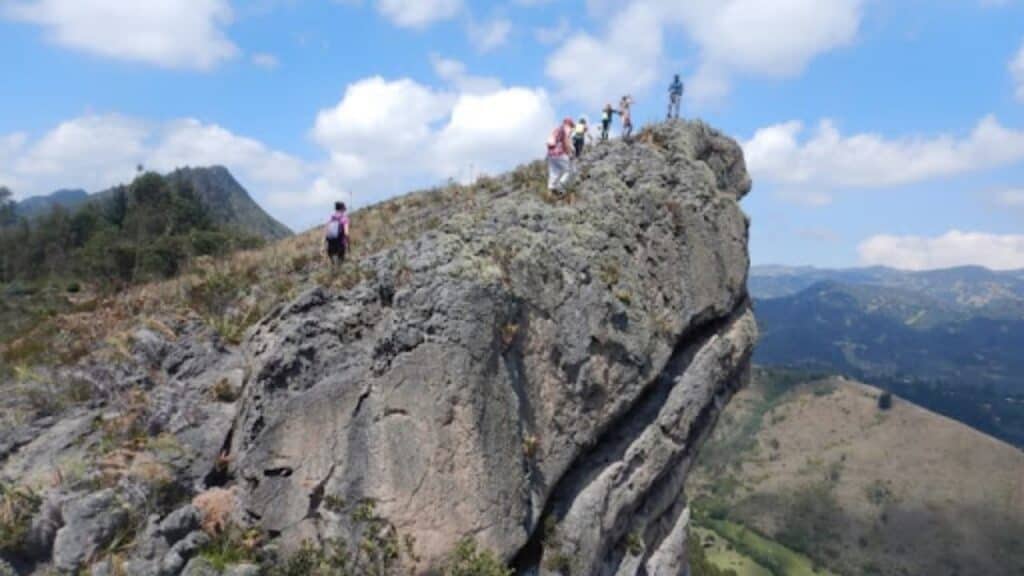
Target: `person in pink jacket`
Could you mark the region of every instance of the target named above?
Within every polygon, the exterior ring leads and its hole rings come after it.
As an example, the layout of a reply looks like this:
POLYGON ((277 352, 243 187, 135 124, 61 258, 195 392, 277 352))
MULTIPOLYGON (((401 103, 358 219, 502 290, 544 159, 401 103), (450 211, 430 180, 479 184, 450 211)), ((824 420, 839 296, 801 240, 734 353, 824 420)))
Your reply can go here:
POLYGON ((573 155, 572 134, 575 124, 571 118, 565 118, 562 124, 554 130, 547 143, 547 155, 549 174, 548 189, 553 194, 559 194, 572 175, 572 159, 573 155))

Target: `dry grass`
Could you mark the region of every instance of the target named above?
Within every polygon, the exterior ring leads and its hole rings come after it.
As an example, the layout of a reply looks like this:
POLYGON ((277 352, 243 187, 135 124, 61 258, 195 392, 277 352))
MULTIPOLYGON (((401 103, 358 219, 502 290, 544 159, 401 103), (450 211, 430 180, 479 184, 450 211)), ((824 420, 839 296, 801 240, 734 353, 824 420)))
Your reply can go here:
MULTIPOLYGON (((958 423, 897 399, 889 411, 878 410, 880 390, 847 380, 833 379, 804 385, 782 397, 753 433, 753 448, 738 455, 714 477, 698 466, 690 482, 694 492, 721 500, 731 519, 773 535, 784 537, 794 521, 787 512, 806 502, 815 487, 823 487, 831 504, 827 507, 810 507, 811 515, 839 515, 828 522, 829 530, 813 547, 821 553, 815 558, 839 572, 859 573, 867 561, 878 566, 881 574, 897 573, 900 567, 910 567, 909 573, 952 573, 951 563, 959 563, 962 573, 1015 573, 1024 560, 1024 453, 958 423)), ((756 383, 733 399, 713 436, 712 444, 727 440, 731 433, 741 433, 748 414, 755 414, 764 401, 765 388, 756 383)))
POLYGON ((130 354, 130 334, 142 324, 172 340, 177 336, 172 326, 191 317, 202 319, 229 344, 239 344, 250 326, 306 288, 318 285, 341 291, 373 278, 358 262, 446 225, 458 213, 462 223, 485 216, 491 199, 513 189, 546 192, 543 162, 524 165, 501 179, 481 178, 475 185, 465 186, 453 183, 432 190, 413 193, 353 212, 349 260, 339 271, 329 270, 319 227, 258 249, 237 252, 222 258, 200 258, 190 263, 182 274, 173 279, 135 287, 109 295, 79 294, 74 311, 44 320, 12 342, 0 344, 0 354, 10 366, 43 364, 60 365, 73 364, 89 354, 98 354, 101 361, 123 361, 130 354))
POLYGON ((226 532, 232 527, 237 505, 236 495, 234 489, 214 488, 197 495, 191 503, 199 510, 202 520, 201 526, 204 532, 212 536, 217 536, 226 532))

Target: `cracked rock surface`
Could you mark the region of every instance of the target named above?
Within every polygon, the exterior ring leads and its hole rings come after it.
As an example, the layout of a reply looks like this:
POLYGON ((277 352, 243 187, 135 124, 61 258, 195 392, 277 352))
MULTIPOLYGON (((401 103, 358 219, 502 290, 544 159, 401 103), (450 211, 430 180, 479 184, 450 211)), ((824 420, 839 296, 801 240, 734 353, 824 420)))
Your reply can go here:
MULTIPOLYGON (((298 296, 267 314, 237 345, 227 344, 196 318, 138 327, 119 361, 90 360, 46 374, 51 379, 72 378, 89 386, 93 399, 64 412, 0 429, 0 482, 34 487, 40 495, 26 524, 26 548, 13 555, 0 549, 0 574, 8 562, 21 574, 80 573, 172 576, 219 573, 202 551, 211 543, 194 496, 217 490, 230 495, 231 521, 260 536, 261 552, 285 558, 305 545, 360 537, 351 511, 370 499, 377 514, 415 545, 414 574, 433 574, 460 540, 469 538, 509 563, 517 574, 674 576, 686 574, 686 475, 730 396, 745 383, 757 332, 747 291, 749 222, 738 204, 752 187, 738 144, 702 123, 672 122, 643 131, 632 143, 612 142, 589 149, 567 198, 548 198, 538 164, 449 193, 416 195, 410 203, 428 225, 395 231, 397 240, 372 256, 346 266, 346 283, 307 280, 298 296)), ((223 573, 256 574, 260 567, 242 562, 223 573)))
POLYGON ((252 368, 231 442, 231 467, 247 517, 289 546, 348 534, 346 520, 324 502, 373 499, 380 514, 416 540, 424 571, 434 565, 463 537, 471 536, 527 573, 568 561, 574 574, 682 574, 687 513, 683 491, 687 470, 725 402, 744 381, 757 332, 746 291, 748 222, 737 203, 751 188, 738 145, 702 124, 675 123, 657 128, 632 145, 617 143, 594 148, 581 164, 573 202, 550 205, 510 175, 493 181, 494 199, 483 217, 454 216, 434 231, 364 263, 372 279, 338 295, 314 288, 261 323, 248 340, 252 368))

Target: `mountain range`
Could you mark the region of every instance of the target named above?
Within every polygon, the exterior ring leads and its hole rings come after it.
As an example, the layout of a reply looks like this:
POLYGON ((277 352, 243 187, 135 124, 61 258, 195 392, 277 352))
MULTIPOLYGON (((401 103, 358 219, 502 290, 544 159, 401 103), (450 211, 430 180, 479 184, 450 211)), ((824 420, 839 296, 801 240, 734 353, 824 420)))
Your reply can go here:
MULTIPOLYGON (((291 235, 291 231, 264 211, 224 166, 181 168, 166 175, 167 179, 173 183, 188 182, 215 224, 233 226, 268 240, 280 239, 291 235)), ((90 202, 106 202, 123 186, 113 188, 92 194, 80 189, 59 190, 48 195, 27 198, 15 204, 15 214, 21 217, 32 219, 43 215, 58 207, 71 210, 90 202)))
POLYGON ((844 374, 884 388, 1018 446, 1024 446, 1024 322, 1024 283, 1021 272, 995 272, 979 268, 961 268, 931 272, 904 272, 881 268, 830 271, 805 268, 754 268, 750 283, 763 336, 755 356, 757 362, 767 366, 797 367, 822 372, 844 374))
POLYGON ((939 576, 1024 574, 1024 452, 964 425, 897 398, 886 404, 884 391, 843 377, 820 378, 800 372, 755 369, 752 385, 734 397, 700 456, 691 487, 696 497, 697 537, 711 563, 747 576, 859 575, 882 576, 919 575, 939 576))

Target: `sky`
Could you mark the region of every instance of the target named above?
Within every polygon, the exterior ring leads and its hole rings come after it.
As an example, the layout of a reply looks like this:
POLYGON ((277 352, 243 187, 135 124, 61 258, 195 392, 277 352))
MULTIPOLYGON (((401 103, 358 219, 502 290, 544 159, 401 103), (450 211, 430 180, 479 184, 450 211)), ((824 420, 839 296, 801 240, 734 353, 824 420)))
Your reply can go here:
POLYGON ((707 122, 741 142, 755 185, 743 205, 751 218, 753 263, 841 267, 874 265, 923 270, 975 263, 997 269, 1024 269, 1024 0, 354 0, 0 0, 0 68, 6 81, 0 92, 0 183, 22 198, 69 187, 97 191, 132 179, 138 165, 164 172, 184 165, 225 165, 270 213, 297 231, 322 222, 336 198, 356 207, 453 179, 466 182, 543 156, 546 138, 561 116, 597 118, 602 105, 630 92, 640 123, 663 118, 672 74, 680 73, 687 85, 682 114, 707 122))

